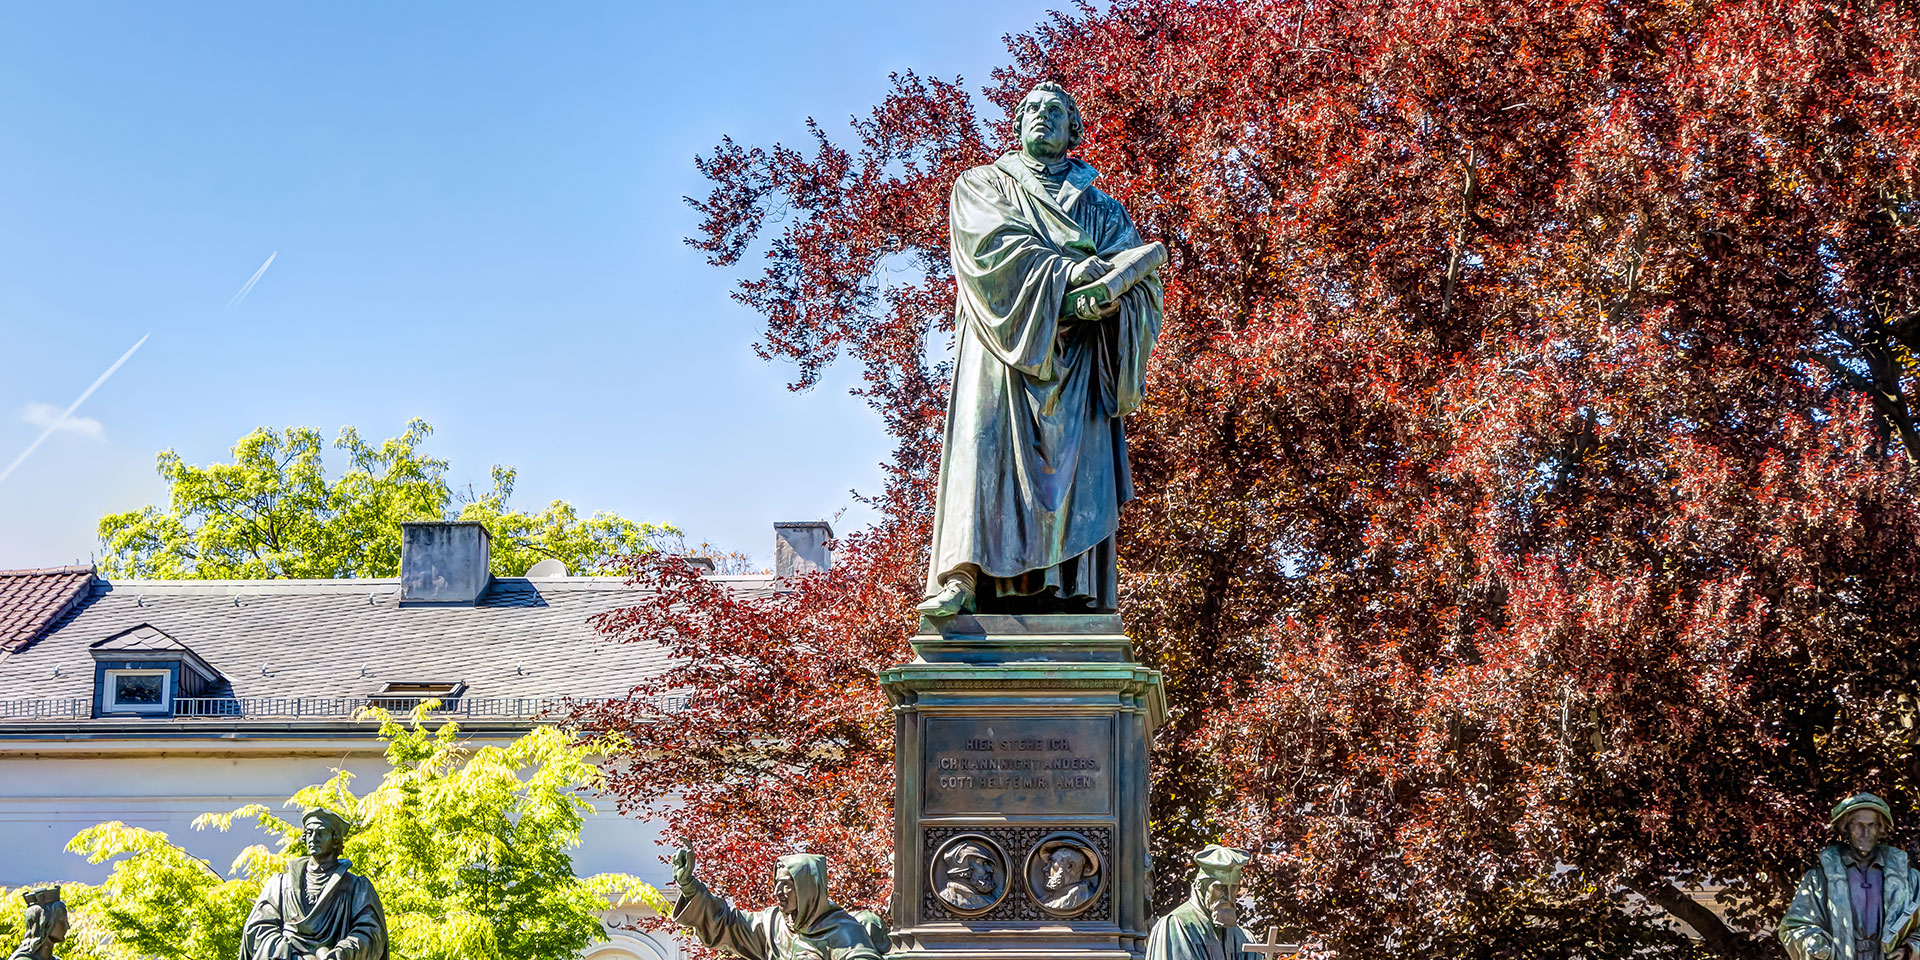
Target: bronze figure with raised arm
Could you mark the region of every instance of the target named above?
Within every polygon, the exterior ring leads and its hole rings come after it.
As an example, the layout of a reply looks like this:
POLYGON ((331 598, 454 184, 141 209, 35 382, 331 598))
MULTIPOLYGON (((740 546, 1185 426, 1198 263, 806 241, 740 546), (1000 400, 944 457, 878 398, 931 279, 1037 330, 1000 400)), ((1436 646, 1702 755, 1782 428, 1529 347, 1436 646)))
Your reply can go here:
POLYGON ((796 854, 779 858, 771 879, 771 889, 776 905, 756 912, 741 911, 710 891, 694 874, 695 858, 690 848, 675 853, 672 864, 678 896, 673 905, 672 919, 693 931, 702 944, 749 960, 881 960, 887 948, 875 917, 864 912, 857 916, 833 903, 828 897, 826 859, 816 854, 796 854))

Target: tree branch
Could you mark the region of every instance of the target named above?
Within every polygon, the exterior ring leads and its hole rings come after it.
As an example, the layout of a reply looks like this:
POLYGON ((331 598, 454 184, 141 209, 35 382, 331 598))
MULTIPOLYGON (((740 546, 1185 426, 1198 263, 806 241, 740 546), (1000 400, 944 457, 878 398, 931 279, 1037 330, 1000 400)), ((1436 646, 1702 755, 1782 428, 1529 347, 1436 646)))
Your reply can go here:
POLYGON ((1823 354, 1814 354, 1815 359, 1832 371, 1849 389, 1868 396, 1882 420, 1899 432, 1906 456, 1910 464, 1920 463, 1920 425, 1916 423, 1905 399, 1897 390, 1883 390, 1873 382, 1841 364, 1837 359, 1823 354))
POLYGON ((1450 316, 1451 303, 1455 293, 1463 262, 1469 225, 1478 221, 1474 208, 1477 198, 1479 183, 1474 167, 1475 153, 1471 148, 1465 165, 1462 195, 1462 211, 1460 221, 1456 228, 1449 258, 1440 313, 1440 321, 1444 324, 1450 316))
POLYGON ((1712 950, 1730 954, 1742 939, 1713 911, 1669 882, 1661 882, 1641 890, 1641 894, 1671 915, 1691 927, 1712 950))

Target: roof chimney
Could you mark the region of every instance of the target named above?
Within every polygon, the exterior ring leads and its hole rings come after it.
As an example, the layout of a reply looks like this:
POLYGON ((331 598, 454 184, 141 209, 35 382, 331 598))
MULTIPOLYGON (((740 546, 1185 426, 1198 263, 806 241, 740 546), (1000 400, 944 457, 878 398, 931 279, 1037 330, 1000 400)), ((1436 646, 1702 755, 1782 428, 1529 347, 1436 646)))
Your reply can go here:
POLYGON ((472 606, 490 584, 490 535, 482 524, 475 522, 404 522, 401 556, 401 605, 406 606, 472 606))
POLYGON ((831 569, 831 557, 827 544, 833 537, 832 529, 825 520, 818 521, 778 522, 774 523, 775 537, 774 571, 776 578, 800 576, 831 569))

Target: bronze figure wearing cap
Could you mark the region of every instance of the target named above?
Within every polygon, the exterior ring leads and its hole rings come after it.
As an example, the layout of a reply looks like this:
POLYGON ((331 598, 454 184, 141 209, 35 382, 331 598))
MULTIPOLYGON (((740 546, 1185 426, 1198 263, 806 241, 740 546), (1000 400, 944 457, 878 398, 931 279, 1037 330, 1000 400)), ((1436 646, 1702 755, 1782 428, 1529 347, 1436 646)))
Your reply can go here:
POLYGON ((387 960, 389 954, 384 913, 371 881, 350 872, 350 862, 341 856, 349 830, 349 821, 332 811, 317 807, 302 813, 302 834, 309 856, 293 858, 285 872, 267 879, 243 929, 241 960, 387 960))
POLYGON ((1920 912, 1920 874, 1911 869, 1906 851, 1881 842, 1894 823, 1891 808, 1884 800, 1870 793, 1859 793, 1840 802, 1832 810, 1829 824, 1838 831, 1841 841, 1822 850, 1815 866, 1804 875, 1777 932, 1791 960, 1917 960, 1915 953, 1920 944, 1915 928, 1920 912))
POLYGON ((25 939, 11 955, 10 960, 57 960, 53 952, 55 946, 66 939, 69 928, 66 906, 61 899, 59 886, 24 889, 22 896, 27 905, 25 916, 25 939))
POLYGON ((1188 899, 1154 922, 1147 944, 1146 960, 1255 960, 1245 949, 1252 938, 1238 923, 1237 903, 1241 873, 1249 858, 1244 852, 1212 843, 1194 857, 1195 872, 1188 899))

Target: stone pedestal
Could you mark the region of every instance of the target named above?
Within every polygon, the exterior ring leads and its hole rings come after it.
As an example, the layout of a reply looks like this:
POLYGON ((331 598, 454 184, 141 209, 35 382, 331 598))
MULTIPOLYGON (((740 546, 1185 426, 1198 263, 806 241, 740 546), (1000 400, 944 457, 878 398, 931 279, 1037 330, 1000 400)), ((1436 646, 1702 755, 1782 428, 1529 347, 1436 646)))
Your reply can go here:
POLYGON ((1160 674, 1135 663, 1117 616, 1081 615, 965 616, 925 623, 913 643, 917 659, 883 672, 882 683, 894 705, 896 745, 895 854, 891 957, 942 960, 1061 958, 1128 960, 1142 956, 1149 927, 1148 747, 1166 712, 1160 674), (1046 862, 1056 856, 1070 866, 1085 862, 1093 868, 1078 884, 1047 891, 1046 862))

